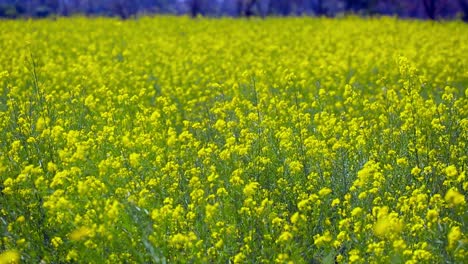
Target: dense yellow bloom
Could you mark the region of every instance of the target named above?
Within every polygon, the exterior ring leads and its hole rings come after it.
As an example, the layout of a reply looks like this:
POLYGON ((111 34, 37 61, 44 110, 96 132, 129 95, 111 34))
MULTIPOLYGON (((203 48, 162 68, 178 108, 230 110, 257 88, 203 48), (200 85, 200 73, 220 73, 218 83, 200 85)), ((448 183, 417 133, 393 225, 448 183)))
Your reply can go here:
POLYGON ((341 199, 337 198, 333 200, 331 204, 332 208, 333 207, 340 204, 340 200, 341 199))
MULTIPOLYGON (((56 248, 58 248, 63 242, 63 240, 59 237, 53 237, 51 241, 52 245, 56 248)), ((77 240, 79 239, 75 239, 73 240, 77 240)))
POLYGON ((48 118, 40 117, 39 117, 36 123, 36 129, 39 131, 45 130, 44 129, 50 121, 48 118))
POLYGON ((461 194, 455 189, 450 189, 446 192, 445 196, 445 200, 449 205, 453 207, 453 206, 462 205, 466 204, 465 196, 461 194))
POLYGON ((219 205, 217 202, 216 204, 210 205, 212 204, 207 204, 205 208, 206 219, 209 220, 213 217, 218 209, 219 205))
POLYGON ((431 209, 427 211, 426 217, 428 220, 428 221, 432 222, 436 222, 439 216, 439 215, 438 211, 434 209, 431 209))
POLYGON ((401 253, 405 250, 407 246, 404 240, 400 239, 396 240, 392 243, 395 250, 396 251, 401 253))
POLYGON ((69 251, 66 257, 66 260, 69 261, 74 261, 78 260, 78 251, 74 249, 73 249, 69 251))
POLYGON ((314 236, 314 244, 319 247, 325 245, 330 242, 331 242, 333 238, 332 237, 329 231, 325 231, 324 234, 320 235, 320 234, 314 236))
POLYGON ((275 263, 293 263, 293 261, 290 261, 289 256, 289 255, 285 253, 282 253, 278 255, 275 260, 275 263))
POLYGON ((417 263, 416 261, 430 261, 432 258, 432 256, 430 252, 426 250, 422 249, 418 249, 413 252, 413 256, 412 259, 417 263))
POLYGON ((77 240, 82 240, 93 234, 93 230, 87 227, 81 227, 75 230, 69 234, 69 238, 72 240, 79 241, 77 240))
POLYGON ((119 213, 121 206, 119 202, 115 200, 111 201, 106 201, 106 213, 108 217, 112 220, 116 220, 119 215, 119 213))
POLYGON ((289 231, 285 231, 283 232, 282 232, 276 241, 276 243, 285 243, 292 239, 293 237, 293 236, 289 231))
POLYGON ((21 257, 19 252, 15 250, 6 250, 8 251, 1 252, 0 255, 0 263, 3 264, 11 264, 20 263, 20 257, 21 257))
POLYGON ((139 165, 140 159, 140 154, 136 153, 131 153, 129 157, 129 162, 132 167, 137 167, 139 165))
POLYGON ((322 188, 318 193, 318 194, 320 197, 324 197, 333 192, 332 191, 330 188, 326 187, 322 188))
POLYGON ((314 18, 214 19, 162 16, 151 18, 145 16, 125 21, 108 18, 59 18, 55 20, 0 20, 0 120, 0 216, 2 257, 9 255, 23 261, 105 263, 169 262, 174 263, 275 263, 338 262, 342 263, 435 262, 453 261, 463 263, 468 251, 465 229, 467 148, 468 112, 466 64, 468 60, 468 27, 460 21, 434 23, 390 18, 314 18))
POLYGON ((257 182, 250 182, 244 187, 243 192, 246 197, 249 197, 254 196, 259 186, 259 183, 257 182))
POLYGON ((408 163, 407 159, 405 158, 398 158, 396 161, 398 165, 407 165, 408 163))
POLYGON ((234 263, 236 264, 240 263, 244 263, 246 258, 246 257, 241 251, 240 253, 236 254, 233 260, 234 263))
POLYGON ((196 233, 191 232, 187 234, 178 233, 174 235, 171 236, 169 240, 169 244, 174 247, 178 249, 187 249, 191 247, 192 247, 194 240, 195 242, 197 238, 195 234, 196 233))
POLYGON ((380 237, 387 237, 391 238, 397 235, 402 231, 403 227, 403 222, 398 216, 396 213, 388 213, 388 208, 384 208, 377 212, 377 221, 374 225, 373 232, 374 230, 374 234, 380 237))
POLYGON ((361 207, 357 207, 355 208, 351 211, 351 215, 354 217, 359 217, 362 213, 363 211, 361 207))
POLYGON ((411 174, 415 176, 418 176, 419 174, 422 170, 419 168, 418 167, 414 167, 411 171, 411 174))
POLYGON ((361 262, 362 260, 361 256, 360 258, 360 254, 359 250, 354 249, 349 252, 350 256, 349 257, 349 262, 352 263, 361 262))
POLYGON ((451 165, 446 168, 445 167, 445 172, 447 176, 447 177, 452 178, 456 176, 457 176, 458 173, 456 167, 453 165, 451 165))
POLYGON ((448 247, 449 249, 453 249, 458 243, 461 239, 463 235, 463 234, 459 226, 453 226, 450 230, 447 237, 448 241, 448 247))
POLYGON ((300 173, 302 171, 303 167, 303 165, 298 161, 293 161, 291 162, 290 162, 289 166, 292 173, 300 173))

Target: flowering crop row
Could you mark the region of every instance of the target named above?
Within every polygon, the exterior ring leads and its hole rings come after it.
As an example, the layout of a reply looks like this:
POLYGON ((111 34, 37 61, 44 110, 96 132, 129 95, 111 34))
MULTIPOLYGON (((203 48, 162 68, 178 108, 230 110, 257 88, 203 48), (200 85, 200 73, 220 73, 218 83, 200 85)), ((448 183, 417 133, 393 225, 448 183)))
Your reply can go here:
POLYGON ((106 18, 76 18, 29 21, 0 21, 0 262, 53 263, 69 262, 122 263, 290 263, 460 263, 468 258, 467 218, 468 112, 468 26, 459 22, 422 22, 383 18, 379 19, 269 18, 264 20, 194 19, 169 17, 145 18, 125 22, 106 18))

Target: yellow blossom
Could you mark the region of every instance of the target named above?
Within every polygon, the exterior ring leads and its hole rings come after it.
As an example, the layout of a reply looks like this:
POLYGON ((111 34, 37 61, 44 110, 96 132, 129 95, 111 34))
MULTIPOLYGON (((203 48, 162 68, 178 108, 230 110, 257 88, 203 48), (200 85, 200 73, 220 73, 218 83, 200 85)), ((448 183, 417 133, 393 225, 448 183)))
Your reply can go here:
POLYGON ((129 162, 132 167, 137 167, 140 163, 140 154, 136 153, 131 153, 129 157, 129 162))
POLYGON ((259 183, 257 182, 250 182, 244 187, 243 191, 245 196, 250 197, 254 195, 259 186, 259 183))
POLYGON ((448 241, 448 248, 450 249, 454 248, 459 241, 462 237, 463 234, 459 226, 452 226, 450 230, 447 237, 448 241))
POLYGON ((445 167, 445 172, 447 176, 447 177, 452 178, 456 177, 458 173, 456 167, 453 165, 451 165, 446 168, 445 167))
POLYGON ((59 237, 53 237, 51 241, 52 245, 56 248, 58 248, 63 242, 63 240, 59 237))
POLYGON ((333 191, 330 188, 326 187, 322 188, 318 193, 318 194, 320 197, 324 197, 331 193, 333 191))
POLYGON ((6 250, 8 251, 1 252, 0 255, 0 263, 3 264, 11 264, 20 263, 20 261, 21 257, 19 252, 15 250, 6 250))
POLYGON ((361 215, 363 211, 361 207, 357 207, 353 209, 351 213, 351 214, 353 217, 357 217, 361 215))
POLYGON ((236 254, 233 260, 233 261, 235 264, 244 263, 246 258, 246 257, 242 252, 238 252, 240 253, 236 254))
POLYGON ((447 191, 445 197, 445 201, 452 207, 460 205, 464 205, 466 203, 465 196, 461 194, 455 189, 452 188, 447 191))
POLYGON ((293 236, 290 232, 286 231, 282 232, 276 241, 276 243, 283 243, 287 242, 293 238, 293 236))
POLYGON ((315 235, 314 238, 314 244, 319 247, 323 246, 332 241, 332 237, 329 231, 325 231, 325 233, 321 235, 315 235))
POLYGON ((438 211, 434 209, 430 209, 430 211, 429 209, 426 215, 426 219, 427 217, 428 221, 433 222, 437 221, 437 220, 439 216, 439 215, 438 211))
POLYGON ((92 235, 92 229, 91 229, 87 227, 81 227, 77 229, 70 233, 69 238, 72 240, 78 241, 86 238, 91 235, 92 235))

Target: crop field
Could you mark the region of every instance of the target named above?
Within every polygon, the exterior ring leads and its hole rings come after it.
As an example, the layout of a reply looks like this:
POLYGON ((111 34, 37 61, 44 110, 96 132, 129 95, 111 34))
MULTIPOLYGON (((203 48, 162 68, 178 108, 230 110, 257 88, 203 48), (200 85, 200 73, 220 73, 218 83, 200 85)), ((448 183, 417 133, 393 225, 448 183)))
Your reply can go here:
POLYGON ((0 21, 0 263, 462 263, 468 259, 467 201, 468 179, 468 25, 460 22, 437 22, 406 20, 394 18, 311 18, 221 19, 174 17, 144 17, 137 20, 74 17, 51 20, 0 21))

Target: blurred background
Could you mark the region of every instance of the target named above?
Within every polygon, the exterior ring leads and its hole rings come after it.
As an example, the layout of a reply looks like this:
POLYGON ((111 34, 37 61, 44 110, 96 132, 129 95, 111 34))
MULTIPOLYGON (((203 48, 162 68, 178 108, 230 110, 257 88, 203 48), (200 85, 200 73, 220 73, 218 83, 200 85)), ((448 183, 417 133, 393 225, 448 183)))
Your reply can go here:
POLYGON ((407 18, 438 19, 462 19, 468 23, 468 0, 0 0, 0 17, 7 18, 34 17, 65 16, 80 14, 90 16, 117 16, 123 19, 135 17, 140 15, 167 14, 199 16, 199 15, 216 17, 223 16, 240 17, 258 16, 262 17, 269 16, 341 16, 347 14, 354 14, 363 16, 382 15, 394 15, 407 18))

